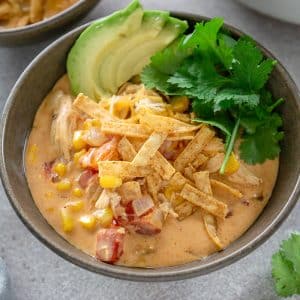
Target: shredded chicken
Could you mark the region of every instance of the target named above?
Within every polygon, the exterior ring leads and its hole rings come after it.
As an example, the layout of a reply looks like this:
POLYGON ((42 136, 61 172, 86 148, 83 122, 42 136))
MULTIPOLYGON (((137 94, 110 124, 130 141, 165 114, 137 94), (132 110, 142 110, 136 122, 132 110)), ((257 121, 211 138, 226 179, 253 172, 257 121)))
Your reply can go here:
POLYGON ((52 144, 56 147, 58 155, 62 155, 66 160, 70 160, 70 151, 72 147, 72 140, 73 134, 78 124, 80 117, 78 113, 72 108, 72 97, 65 95, 62 91, 57 91, 54 97, 51 98, 53 102, 51 104, 53 108, 53 114, 52 112, 53 119, 51 129, 51 136, 52 144))

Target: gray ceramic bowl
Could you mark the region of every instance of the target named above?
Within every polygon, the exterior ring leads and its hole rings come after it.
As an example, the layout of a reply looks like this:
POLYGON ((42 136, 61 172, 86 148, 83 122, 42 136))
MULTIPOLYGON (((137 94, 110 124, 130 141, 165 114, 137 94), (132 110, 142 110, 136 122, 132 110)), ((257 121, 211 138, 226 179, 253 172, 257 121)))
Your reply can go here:
POLYGON ((73 21, 76 21, 80 17, 87 13, 90 10, 101 0, 80 0, 72 6, 65 10, 57 14, 50 18, 43 21, 19 28, 5 29, 0 29, 0 45, 7 46, 22 45, 47 36, 48 32, 58 29, 67 24, 73 21))
MULTIPOLYGON (((74 247, 56 233, 39 212, 31 196, 24 172, 23 152, 27 137, 31 129, 35 114, 44 97, 50 90, 59 77, 65 73, 65 62, 68 51, 81 32, 88 26, 84 25, 67 34, 46 48, 26 69, 12 90, 4 110, 1 126, 1 151, 0 166, 3 183, 9 199, 16 212, 23 222, 36 237, 58 254, 73 263, 91 271, 118 278, 142 281, 162 281, 183 279, 208 273, 221 268, 234 262, 252 251, 270 237, 288 215, 294 206, 299 195, 300 167, 299 151, 300 141, 300 104, 299 93, 292 79, 282 65, 278 63, 270 81, 270 88, 276 97, 283 97, 286 101, 282 108, 282 112, 284 119, 285 138, 282 147, 279 176, 273 195, 269 203, 259 218, 244 235, 223 251, 215 254, 203 260, 173 267, 152 269, 143 269, 115 266, 99 262, 74 247)), ((182 14, 174 14, 193 23, 207 18, 182 14)), ((242 34, 239 30, 229 26, 225 26, 236 37, 242 34)), ((266 56, 274 58, 271 53, 261 47, 266 56)))

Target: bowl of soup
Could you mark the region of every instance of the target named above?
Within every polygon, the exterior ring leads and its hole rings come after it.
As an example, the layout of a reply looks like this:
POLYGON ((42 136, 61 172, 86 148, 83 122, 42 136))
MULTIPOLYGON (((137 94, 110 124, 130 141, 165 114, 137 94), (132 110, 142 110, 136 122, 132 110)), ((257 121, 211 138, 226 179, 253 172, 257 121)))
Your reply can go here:
POLYGON ((5 46, 23 44, 34 40, 40 38, 49 32, 59 28, 75 20, 86 13, 94 7, 99 1, 92 0, 88 1, 82 0, 64 0, 60 1, 56 0, 5 0, 0 2, 0 43, 5 46))
MULTIPOLYGON (((205 17, 156 11, 144 11, 136 0, 126 8, 107 17, 75 29, 46 48, 26 69, 11 92, 3 114, 1 137, 1 173, 4 186, 11 203, 21 220, 37 238, 59 255, 77 265, 97 273, 124 279, 143 281, 178 280, 208 273, 230 264, 249 253, 268 239, 290 213, 299 195, 299 165, 297 147, 300 143, 299 124, 299 94, 294 82, 280 63, 275 63, 273 55, 259 44, 243 37, 243 33, 217 19, 210 20, 205 17), (251 62, 260 66, 268 76, 245 92, 244 78, 239 67, 250 60, 242 58, 247 51, 257 57, 251 62), (226 106, 220 105, 211 119, 199 107, 211 90, 216 91, 215 83, 222 83, 213 99, 226 99, 226 106), (212 73, 213 65, 218 75, 208 82, 204 94, 191 92, 192 82, 189 78, 200 71, 212 73), (226 55, 219 51, 209 52, 209 47, 197 46, 206 30, 216 29, 214 49, 227 48, 226 55), (251 112, 254 106, 260 112, 258 121, 251 112), (200 59, 204 56, 211 61, 210 67, 200 59), (267 132, 271 134, 271 139, 260 136, 267 132), (232 98, 244 101, 236 106, 232 98), (221 70, 221 61, 229 71, 221 70), (249 103, 246 111, 240 108, 249 103), (22 120, 22 127, 15 121, 22 120), (198 68, 190 68, 195 62, 198 68)), ((200 76, 197 80, 207 80, 200 76)))

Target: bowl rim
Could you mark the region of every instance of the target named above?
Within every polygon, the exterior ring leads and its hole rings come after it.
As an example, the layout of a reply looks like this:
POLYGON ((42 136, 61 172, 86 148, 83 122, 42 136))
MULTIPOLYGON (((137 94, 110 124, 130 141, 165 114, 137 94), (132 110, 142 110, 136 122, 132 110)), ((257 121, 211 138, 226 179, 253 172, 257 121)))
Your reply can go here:
POLYGON ((51 24, 63 22, 66 18, 72 15, 72 13, 85 7, 85 5, 90 4, 87 2, 92 1, 96 3, 102 1, 100 0, 79 0, 79 1, 70 6, 66 9, 54 15, 49 18, 43 20, 32 24, 20 27, 11 28, 7 29, 0 28, 0 37, 3 36, 7 36, 17 34, 27 33, 42 29, 47 28, 48 25, 53 25, 51 24))
MULTIPOLYGON (((47 236, 43 236, 38 227, 32 224, 27 216, 22 212, 10 181, 6 168, 6 163, 4 147, 4 141, 6 133, 6 127, 10 111, 14 104, 15 94, 34 66, 38 63, 40 59, 48 55, 48 51, 50 51, 66 39, 74 34, 82 32, 92 21, 72 30, 65 34, 45 48, 26 68, 17 81, 11 91, 4 107, 0 125, 1 130, 0 133, 1 146, 0 153, 0 174, 4 189, 9 200, 16 213, 23 223, 32 234, 45 245, 57 254, 74 264, 90 271, 115 278, 136 281, 168 281, 185 279, 201 275, 205 275, 215 270, 223 268, 245 256, 262 244, 275 232, 290 213, 297 201, 300 194, 300 172, 298 172, 296 183, 290 196, 283 207, 269 225, 264 228, 259 235, 246 244, 224 257, 215 260, 204 265, 192 266, 178 265, 173 267, 150 269, 145 269, 105 264, 105 263, 94 265, 69 253, 61 247, 57 247, 47 236), (179 270, 175 269, 182 268, 179 270)), ((294 81, 290 75, 277 58, 277 66, 284 78, 288 83, 291 92, 296 100, 296 104, 300 112, 300 93, 294 81)), ((195 14, 172 11, 172 16, 178 17, 187 20, 210 20, 211 18, 195 14)), ((224 25, 229 31, 235 35, 244 35, 245 33, 225 22, 224 25)), ((268 50, 263 47, 259 42, 255 41, 267 57, 275 59, 274 55, 268 50)))

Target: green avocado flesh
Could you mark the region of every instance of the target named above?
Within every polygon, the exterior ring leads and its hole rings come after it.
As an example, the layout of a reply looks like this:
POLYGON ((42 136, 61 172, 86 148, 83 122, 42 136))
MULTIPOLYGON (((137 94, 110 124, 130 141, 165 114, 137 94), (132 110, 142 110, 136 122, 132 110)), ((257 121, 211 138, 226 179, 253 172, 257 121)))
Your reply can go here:
POLYGON ((70 52, 67 59, 67 71, 70 79, 72 90, 74 94, 82 93, 97 101, 115 94, 120 86, 135 75, 139 74, 142 70, 149 62, 152 55, 168 46, 171 43, 187 29, 187 22, 171 17, 168 12, 158 11, 144 11, 138 0, 134 0, 128 7, 93 23, 82 33, 75 43, 70 52))

